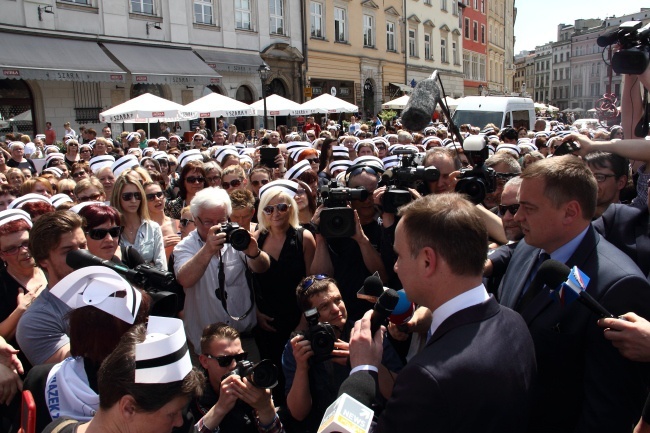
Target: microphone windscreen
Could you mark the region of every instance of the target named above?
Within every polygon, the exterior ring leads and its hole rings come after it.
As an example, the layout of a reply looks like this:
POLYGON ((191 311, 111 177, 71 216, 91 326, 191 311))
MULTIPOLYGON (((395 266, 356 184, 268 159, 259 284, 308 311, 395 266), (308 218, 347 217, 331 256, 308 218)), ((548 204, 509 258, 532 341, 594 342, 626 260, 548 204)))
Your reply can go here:
POLYGON ((87 250, 83 249, 76 249, 78 250, 73 250, 67 253, 66 258, 66 264, 75 270, 78 269, 89 266, 102 266, 102 260, 95 256, 87 250))
POLYGON ((379 277, 374 275, 365 278, 362 289, 358 293, 358 295, 362 295, 366 298, 379 298, 384 292, 383 283, 379 277))
POLYGON ((402 123, 405 128, 414 131, 418 131, 423 129, 430 123, 438 101, 440 100, 440 90, 435 80, 429 78, 419 82, 413 91, 402 115, 402 123))
POLYGON ((571 269, 565 264, 556 260, 548 259, 541 264, 535 277, 537 279, 539 276, 539 281, 550 288, 554 289, 566 281, 571 269))
POLYGON ((390 312, 393 312, 395 308, 398 304, 400 300, 398 293, 393 289, 388 289, 382 293, 379 297, 377 303, 383 309, 390 312))
POLYGON ((396 292, 399 294, 399 300, 397 304, 389 318, 389 321, 397 325, 401 325, 408 322, 411 318, 413 314, 415 309, 415 305, 410 301, 407 298, 405 291, 403 289, 396 292))

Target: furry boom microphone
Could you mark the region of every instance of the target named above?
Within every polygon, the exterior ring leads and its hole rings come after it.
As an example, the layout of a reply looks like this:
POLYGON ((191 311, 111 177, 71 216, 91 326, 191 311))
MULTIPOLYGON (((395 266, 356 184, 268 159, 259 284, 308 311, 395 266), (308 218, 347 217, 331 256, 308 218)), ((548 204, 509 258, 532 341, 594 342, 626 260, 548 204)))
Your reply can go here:
POLYGON ((419 131, 423 129, 430 123, 437 104, 441 101, 441 92, 437 82, 437 70, 430 77, 421 81, 415 87, 402 115, 402 124, 408 129, 412 131, 419 131))

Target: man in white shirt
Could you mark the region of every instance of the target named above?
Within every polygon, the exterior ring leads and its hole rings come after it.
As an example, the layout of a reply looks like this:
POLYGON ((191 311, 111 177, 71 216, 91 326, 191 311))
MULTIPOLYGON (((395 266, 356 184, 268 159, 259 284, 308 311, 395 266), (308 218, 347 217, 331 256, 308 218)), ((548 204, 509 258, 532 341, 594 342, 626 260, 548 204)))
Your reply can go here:
POLYGON ((195 220, 196 230, 192 232, 174 248, 174 268, 177 280, 185 289, 184 321, 187 337, 198 355, 200 351, 200 341, 203 329, 212 323, 222 322, 234 327, 242 334, 242 343, 249 353, 254 348, 246 347, 248 343, 254 344, 252 337, 248 335, 256 324, 256 314, 253 301, 246 277, 246 266, 256 273, 265 272, 270 265, 269 256, 258 248, 256 240, 252 235, 248 247, 243 251, 236 251, 232 245, 226 242, 226 234, 220 230, 232 212, 231 201, 225 189, 207 188, 196 194, 191 203, 190 210, 195 220), (218 293, 221 299, 216 298, 218 293))

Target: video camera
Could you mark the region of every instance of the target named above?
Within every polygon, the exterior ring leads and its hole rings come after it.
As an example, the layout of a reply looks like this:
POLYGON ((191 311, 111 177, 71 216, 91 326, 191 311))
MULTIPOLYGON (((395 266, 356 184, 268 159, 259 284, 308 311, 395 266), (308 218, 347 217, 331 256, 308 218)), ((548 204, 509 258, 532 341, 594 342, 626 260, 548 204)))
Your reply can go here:
POLYGON ((412 199, 411 194, 407 188, 414 188, 424 195, 428 192, 426 183, 438 181, 440 174, 439 170, 433 166, 427 167, 420 165, 416 159, 418 155, 415 150, 407 149, 398 149, 392 153, 400 157, 398 166, 391 170, 387 170, 382 177, 381 185, 387 185, 387 189, 383 196, 382 205, 384 212, 389 213, 396 213, 399 207, 409 203, 412 199))
POLYGON ((236 368, 223 376, 222 380, 233 375, 238 375, 243 378, 247 378, 252 384, 258 388, 269 389, 274 388, 278 382, 278 374, 276 366, 269 360, 265 359, 254 365, 251 361, 245 360, 239 361, 236 366, 236 368))
POLYGON ((308 329, 302 334, 307 341, 310 341, 312 350, 314 354, 313 358, 315 362, 326 360, 334 349, 334 345, 337 338, 335 334, 334 329, 329 323, 325 322, 323 323, 319 322, 319 314, 316 308, 307 310, 304 314, 308 324, 308 329))
POLYGON ((228 222, 229 223, 222 224, 220 232, 226 233, 226 243, 230 243, 234 249, 239 251, 243 251, 247 249, 251 240, 251 236, 249 232, 243 228, 240 227, 238 223, 228 222))
POLYGON ((323 204, 328 209, 323 209, 320 214, 320 222, 319 229, 321 234, 327 238, 342 238, 354 236, 356 229, 353 209, 347 207, 347 202, 354 200, 365 201, 369 196, 369 192, 362 188, 358 189, 343 187, 338 187, 335 181, 330 183, 330 185, 322 186, 319 190, 321 196, 324 200, 323 204))
POLYGON ((642 21, 629 21, 624 23, 620 24, 618 28, 597 38, 597 44, 601 47, 606 47, 617 43, 621 46, 621 50, 617 52, 612 56, 611 63, 612 69, 618 74, 642 74, 647 68, 650 61, 650 23, 642 27, 642 21))
POLYGON ((469 200, 476 204, 482 203, 488 193, 493 193, 496 189, 496 172, 491 168, 485 167, 484 162, 489 157, 489 153, 487 145, 487 136, 471 135, 464 140, 463 145, 464 153, 468 158, 473 167, 461 169, 455 189, 456 192, 467 195, 469 200))

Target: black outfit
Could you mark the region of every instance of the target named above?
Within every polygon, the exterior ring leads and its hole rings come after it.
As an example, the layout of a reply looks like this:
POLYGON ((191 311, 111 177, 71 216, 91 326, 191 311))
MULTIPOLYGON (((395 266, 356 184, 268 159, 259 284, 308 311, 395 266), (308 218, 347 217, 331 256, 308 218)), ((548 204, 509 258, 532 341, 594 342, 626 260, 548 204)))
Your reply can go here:
POLYGON ((28 159, 27 158, 25 162, 17 162, 13 159, 12 158, 8 158, 5 164, 9 167, 22 169, 27 168, 31 171, 32 175, 36 175, 37 171, 34 164, 32 160, 28 159))
MULTIPOLYGON (((255 339, 262 359, 270 359, 281 372, 281 363, 284 346, 289 338, 291 333, 297 326, 300 320, 301 312, 297 305, 296 288, 300 282, 306 275, 306 270, 303 249, 303 229, 290 227, 287 231, 285 240, 278 259, 270 256, 270 267, 266 272, 255 275, 256 285, 257 307, 260 312, 275 319, 271 324, 278 332, 268 332, 257 326, 254 330, 255 339)), ((284 375, 280 373, 279 384, 273 390, 274 401, 277 406, 283 405, 285 400, 284 391, 284 375)), ((258 247, 262 250, 269 233, 261 233, 258 240, 258 247)))
POLYGON ((498 298, 498 289, 507 269, 508 264, 516 247, 518 242, 512 242, 488 251, 488 258, 492 263, 493 270, 491 276, 487 278, 484 278, 484 284, 488 292, 498 298))
MULTIPOLYGON (((521 317, 509 309, 501 307, 492 296, 487 301, 458 311, 442 322, 429 339, 423 350, 410 360, 397 377, 391 396, 375 425, 374 433, 417 432, 496 433, 522 433, 526 425, 535 366, 533 342, 521 317)), ((348 394, 370 408, 377 402, 377 376, 375 372, 359 371, 347 378, 338 392, 348 394)))
POLYGON ((65 157, 64 155, 64 160, 67 167, 70 172, 72 172, 72 166, 76 161, 72 161, 67 158, 67 154, 65 157))
MULTIPOLYGON (((252 407, 240 400, 238 400, 233 408, 223 419, 219 426, 220 433, 258 433, 258 429, 255 420, 255 413, 252 407)), ((194 399, 190 404, 189 411, 193 418, 191 424, 195 424, 218 402, 218 396, 208 382, 201 399, 194 399)))
MULTIPOLYGON (((18 306, 17 297, 19 293, 19 289, 24 289, 8 272, 4 266, 0 272, 0 322, 4 321, 18 306)), ((18 353, 18 357, 22 363, 26 375, 32 366, 22 351, 18 353)), ((14 347, 14 348, 20 350, 15 335, 10 339, 6 341, 14 347)))
POLYGON ((611 204, 600 217, 592 222, 593 228, 607 240, 626 254, 639 266, 644 275, 650 276, 650 232, 649 227, 650 217, 647 206, 641 209, 627 205, 619 204, 611 204))
MULTIPOLYGON (((366 268, 360 248, 357 242, 350 238, 332 238, 327 240, 330 257, 334 270, 333 276, 336 280, 348 313, 348 321, 354 322, 360 319, 372 306, 368 301, 357 298, 357 293, 361 288, 366 278, 371 275, 370 271, 366 268)), ((376 250, 380 251, 382 232, 379 222, 375 221, 362 226, 363 232, 376 250)))

